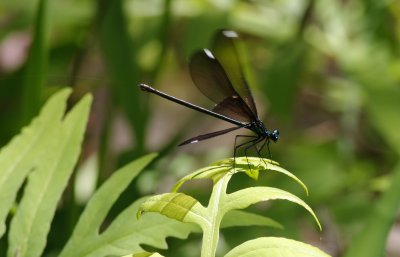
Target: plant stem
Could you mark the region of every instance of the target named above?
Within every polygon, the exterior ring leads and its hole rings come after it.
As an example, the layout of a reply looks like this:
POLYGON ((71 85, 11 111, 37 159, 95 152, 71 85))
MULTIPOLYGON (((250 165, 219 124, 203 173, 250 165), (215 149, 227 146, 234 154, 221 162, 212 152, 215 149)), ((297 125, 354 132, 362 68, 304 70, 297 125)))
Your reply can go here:
POLYGON ((213 189, 210 199, 208 208, 209 214, 209 221, 208 226, 203 227, 203 239, 202 244, 201 257, 214 257, 217 249, 219 238, 219 230, 222 218, 224 214, 220 209, 221 205, 220 203, 225 201, 223 200, 226 196, 226 192, 227 186, 232 174, 229 172, 221 179, 217 182, 213 189))

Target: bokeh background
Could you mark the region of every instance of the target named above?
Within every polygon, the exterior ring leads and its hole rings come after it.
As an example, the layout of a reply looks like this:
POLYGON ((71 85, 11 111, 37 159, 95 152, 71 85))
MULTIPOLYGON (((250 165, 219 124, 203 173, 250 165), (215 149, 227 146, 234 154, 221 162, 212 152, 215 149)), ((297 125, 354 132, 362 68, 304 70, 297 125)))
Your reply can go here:
MULTIPOLYGON (((139 196, 168 191, 178 178, 213 161, 233 156, 234 135, 230 134, 194 145, 177 148, 178 142, 195 135, 224 128, 230 125, 140 91, 136 85, 142 81, 162 91, 211 109, 213 104, 196 89, 189 76, 187 65, 191 54, 197 49, 209 47, 214 33, 223 27, 238 31, 245 45, 245 71, 257 102, 261 118, 270 129, 278 128, 282 134, 279 143, 271 145, 272 158, 303 180, 311 193, 307 197, 299 186, 278 174, 268 174, 256 182, 238 174, 231 187, 237 188, 260 183, 285 189, 300 196, 315 210, 325 229, 320 232, 309 215, 300 207, 282 202, 252 207, 254 211, 276 219, 286 227, 283 231, 256 227, 228 229, 222 233, 221 253, 246 240, 260 236, 285 236, 317 245, 334 256, 345 256, 355 245, 384 245, 384 256, 400 256, 399 182, 400 123, 400 2, 396 0, 377 1, 373 0, 278 0, 271 1, 253 0, 114 0, 57 0, 53 1, 21 0, 1 0, 0 6, 0 147, 4 145, 37 114, 42 104, 52 93, 66 86, 74 88, 71 105, 88 91, 95 96, 81 159, 75 176, 66 192, 53 223, 45 256, 53 256, 65 243, 88 197, 116 168, 148 152, 159 151, 161 156, 129 189, 115 207, 115 213, 139 196)), ((169 239, 171 250, 162 252, 169 256, 198 256, 200 235, 192 235, 187 241, 169 239)), ((210 184, 206 182, 185 186, 185 191, 207 201, 210 184)))

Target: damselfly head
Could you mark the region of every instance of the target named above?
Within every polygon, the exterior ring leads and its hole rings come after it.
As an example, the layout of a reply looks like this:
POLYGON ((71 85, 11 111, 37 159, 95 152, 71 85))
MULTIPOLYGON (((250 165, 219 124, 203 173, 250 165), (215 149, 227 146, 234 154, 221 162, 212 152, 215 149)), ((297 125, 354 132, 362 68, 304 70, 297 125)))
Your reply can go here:
POLYGON ((270 137, 275 143, 278 141, 279 137, 279 131, 276 129, 274 129, 270 137))

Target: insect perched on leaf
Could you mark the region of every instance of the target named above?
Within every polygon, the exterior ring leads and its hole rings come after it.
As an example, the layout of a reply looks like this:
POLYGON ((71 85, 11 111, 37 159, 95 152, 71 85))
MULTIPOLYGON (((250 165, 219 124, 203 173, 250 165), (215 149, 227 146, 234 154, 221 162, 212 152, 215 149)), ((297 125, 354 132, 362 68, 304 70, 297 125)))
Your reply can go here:
POLYGON ((247 157, 247 150, 254 147, 259 155, 262 149, 267 145, 269 151, 269 146, 270 140, 277 142, 279 137, 279 132, 276 128, 271 132, 258 117, 257 109, 249 87, 245 78, 239 58, 237 43, 238 43, 238 34, 231 30, 220 30, 217 34, 215 38, 212 50, 204 49, 194 53, 191 58, 189 66, 191 76, 196 86, 202 93, 216 104, 212 111, 164 93, 144 84, 138 86, 143 90, 160 96, 174 102, 192 109, 225 121, 235 125, 236 126, 225 129, 196 136, 182 142, 179 146, 195 143, 218 136, 243 128, 251 130, 256 135, 236 135, 235 139, 234 158, 238 148, 243 147, 247 157), (237 145, 236 142, 239 137, 244 137, 250 140, 237 145), (256 148, 260 142, 262 146, 256 148))

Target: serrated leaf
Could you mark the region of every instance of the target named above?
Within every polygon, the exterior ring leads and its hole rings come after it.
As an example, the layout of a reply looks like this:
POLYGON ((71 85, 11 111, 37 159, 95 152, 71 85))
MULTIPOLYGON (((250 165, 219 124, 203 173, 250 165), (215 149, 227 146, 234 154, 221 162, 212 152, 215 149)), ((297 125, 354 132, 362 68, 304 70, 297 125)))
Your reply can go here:
POLYGON ((141 199, 130 206, 119 215, 102 234, 86 238, 77 245, 78 248, 67 256, 89 256, 93 257, 102 256, 114 256, 125 255, 134 252, 140 252, 144 251, 141 245, 148 245, 155 248, 162 249, 167 249, 168 247, 166 240, 167 237, 174 237, 182 239, 186 238, 194 230, 199 231, 194 224, 184 224, 155 213, 150 213, 139 220, 134 218, 143 199, 141 199))
POLYGON ((8 256, 40 256, 44 249, 46 242, 46 238, 60 197, 66 186, 78 158, 83 137, 90 108, 91 100, 91 96, 86 96, 69 112, 63 122, 59 121, 53 124, 55 129, 50 133, 45 135, 48 139, 49 143, 46 150, 37 158, 35 170, 30 173, 23 197, 10 226, 9 243, 8 256))
POLYGON ((29 171, 33 169, 40 160, 39 156, 42 156, 48 149, 48 145, 51 144, 52 139, 49 135, 55 134, 58 128, 65 110, 66 104, 66 100, 71 93, 71 89, 63 89, 48 100, 42 109, 38 117, 33 120, 29 126, 23 129, 21 133, 12 139, 10 143, 1 150, 0 155, 0 186, 0 237, 4 234, 5 228, 5 219, 15 199, 17 193, 29 171))
POLYGON ((251 240, 246 242, 236 247, 229 252, 225 257, 287 257, 331 257, 327 254, 315 247, 307 244, 289 239, 284 238, 270 237, 264 237, 251 240))
POLYGON ((280 189, 269 187, 253 187, 240 190, 227 195, 224 204, 221 208, 224 213, 231 210, 236 209, 243 209, 253 204, 263 201, 274 200, 278 199, 287 200, 298 204, 306 209, 314 218, 318 225, 320 229, 322 229, 318 219, 312 209, 302 200, 296 196, 290 193, 280 189))
POLYGON ((279 229, 283 229, 284 227, 278 222, 270 218, 261 215, 248 212, 239 210, 232 210, 225 214, 221 223, 221 228, 224 228, 240 226, 263 226, 275 228, 279 229))
POLYGON ((100 227, 112 206, 123 191, 142 169, 155 158, 156 154, 150 154, 128 164, 117 171, 99 188, 88 203, 77 224, 72 235, 67 244, 61 252, 60 257, 65 256, 86 256, 81 254, 85 249, 81 247, 83 242, 88 242, 95 243, 98 236, 98 232, 100 227))
MULTIPOLYGON (((146 216, 139 220, 135 219, 135 215, 138 211, 139 206, 141 205, 144 199, 141 199, 133 204, 116 218, 105 232, 101 235, 102 239, 99 241, 104 245, 103 248, 112 246, 113 251, 112 255, 125 254, 131 252, 138 252, 143 251, 142 245, 148 245, 160 249, 167 249, 168 247, 166 240, 167 237, 173 237, 182 239, 186 238, 194 229, 199 230, 193 225, 187 224, 183 224, 174 220, 169 219, 158 214, 153 213, 146 216)), ((99 256, 94 254, 91 256, 99 256)))
POLYGON ((214 184, 218 182, 222 177, 228 173, 240 172, 244 172, 250 177, 254 179, 258 178, 258 172, 276 171, 286 175, 294 180, 303 187, 308 195, 308 190, 305 184, 297 177, 295 175, 279 166, 279 163, 268 159, 263 159, 256 157, 236 157, 235 169, 233 169, 234 163, 233 164, 234 159, 232 158, 225 159, 215 162, 204 168, 197 170, 192 173, 187 175, 178 181, 172 190, 174 192, 178 191, 181 186, 187 181, 192 180, 208 178, 212 180, 214 184))
POLYGON ((119 256, 129 254, 133 252, 144 252, 141 246, 143 244, 162 249, 167 249, 166 237, 186 238, 197 227, 189 224, 183 224, 174 220, 169 219, 158 214, 149 214, 139 220, 135 220, 135 215, 144 199, 137 201, 127 208, 117 216, 103 233, 99 234, 99 230, 108 212, 118 197, 130 183, 135 176, 150 162, 156 157, 152 154, 143 157, 129 164, 117 171, 102 185, 89 202, 85 210, 81 216, 71 238, 59 256, 62 257, 92 257, 112 255, 113 256, 119 256))

